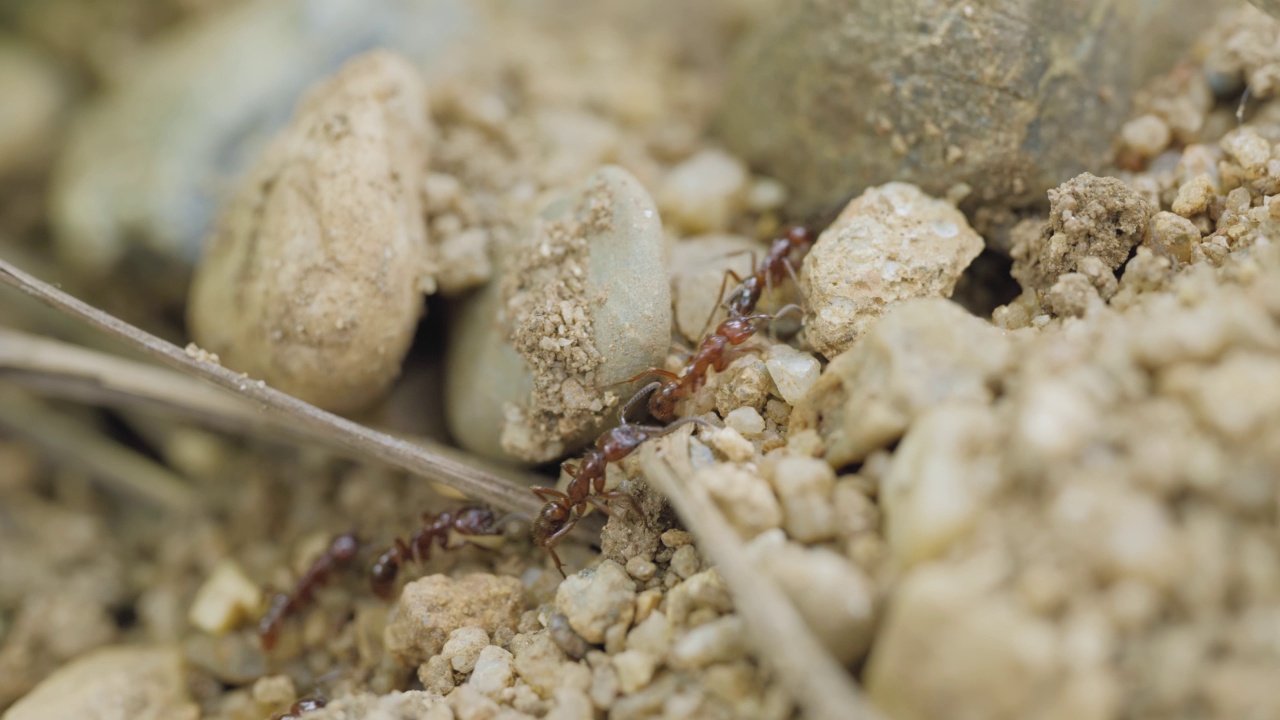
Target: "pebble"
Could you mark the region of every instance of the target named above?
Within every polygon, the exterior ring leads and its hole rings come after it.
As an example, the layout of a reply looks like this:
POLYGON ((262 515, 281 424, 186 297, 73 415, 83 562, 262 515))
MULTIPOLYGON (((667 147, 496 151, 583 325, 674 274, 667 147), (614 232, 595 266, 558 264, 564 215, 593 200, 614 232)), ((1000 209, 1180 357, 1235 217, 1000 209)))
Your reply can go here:
POLYGON ((6 111, 0 115, 0 177, 39 166, 53 151, 69 96, 64 78, 48 57, 25 43, 0 36, 0 97, 22 100, 6 103, 6 111))
POLYGON ((511 652, 495 645, 487 645, 480 651, 470 678, 467 683, 480 692, 494 699, 504 690, 512 685, 514 677, 513 664, 514 657, 511 652))
POLYGON ((1153 216, 1147 241, 1154 252, 1183 264, 1190 263, 1194 249, 1198 246, 1202 238, 1200 231, 1190 220, 1171 212, 1163 211, 1153 216))
POLYGON ((745 208, 750 177, 744 162, 721 150, 706 149, 683 161, 670 170, 657 193, 657 202, 666 222, 686 234, 722 231, 728 227, 730 218, 745 208))
POLYGON ((553 703, 549 712, 544 716, 544 720, 594 720, 595 712, 590 696, 582 689, 571 687, 557 688, 553 696, 553 703))
POLYGON ((821 373, 821 365, 817 358, 810 354, 793 348, 785 344, 776 344, 770 347, 765 365, 779 393, 786 402, 793 405, 800 401, 817 380, 821 373))
POLYGON ((888 471, 882 481, 879 498, 885 521, 887 541, 894 559, 905 568, 944 555, 954 543, 978 523, 1000 482, 1000 448, 1003 441, 994 412, 986 406, 974 403, 943 403, 922 413, 913 423, 894 454, 888 471))
POLYGON ((1010 253, 1014 261, 1011 272, 1025 290, 1048 291, 1062 274, 1077 271, 1086 257, 1098 258, 1108 270, 1117 270, 1128 259, 1133 248, 1146 238, 1150 218, 1156 211, 1146 199, 1119 179, 1083 173, 1048 192, 1050 205, 1049 222, 1039 233, 1018 234, 1010 253))
POLYGON ((513 712, 517 717, 524 715, 508 709, 502 708, 493 700, 469 685, 459 685, 446 698, 456 720, 496 720, 502 714, 509 718, 513 712))
POLYGON ((656 573, 657 568, 651 559, 637 555, 628 559, 625 568, 630 576, 641 582, 646 582, 652 578, 656 573))
POLYGON ((425 172, 428 137, 426 93, 416 69, 405 59, 381 50, 352 59, 333 77, 314 89, 298 108, 288 127, 267 147, 220 216, 192 281, 188 309, 189 327, 196 344, 220 356, 222 364, 335 413, 356 411, 377 399, 397 377, 423 309, 423 290, 430 281, 419 177, 425 172))
POLYGON ((501 628, 516 628, 524 608, 523 584, 515 578, 476 573, 456 580, 444 575, 431 575, 409 583, 402 592, 394 614, 388 623, 384 635, 384 643, 388 651, 408 666, 440 653, 449 635, 460 627, 478 627, 491 635, 501 628))
POLYGON ((201 669, 224 683, 231 685, 245 685, 268 672, 267 658, 256 637, 246 633, 228 633, 220 636, 201 634, 188 634, 183 642, 183 651, 188 663, 201 669))
MULTIPOLYGON (((740 407, 728 413, 724 419, 725 425, 745 437, 757 437, 763 433, 766 427, 764 419, 756 409, 751 407, 740 407)), ((816 381, 817 372, 814 377, 816 381)))
POLYGON ((830 465, 821 459, 804 457, 784 457, 771 464, 771 470, 767 472, 778 495, 783 513, 783 528, 791 538, 804 543, 814 543, 834 538, 836 528, 833 501, 835 474, 830 465))
POLYGON ((647 685, 652 679, 657 666, 657 658, 644 650, 630 649, 612 656, 611 660, 616 672, 620 691, 624 694, 632 694, 647 685))
POLYGON ((566 616, 571 627, 586 640, 594 645, 604 643, 606 630, 616 624, 629 625, 634 616, 636 591, 635 583, 621 566, 611 560, 606 560, 596 567, 581 571, 562 582, 556 594, 556 606, 566 616))
POLYGON ((698 469, 692 480, 704 488, 732 526, 745 540, 769 529, 779 527, 782 521, 782 510, 775 495, 765 480, 749 469, 728 463, 719 463, 698 469))
POLYGON ((872 582, 864 573, 843 557, 823 547, 807 547, 788 541, 780 530, 760 535, 747 546, 747 553, 766 574, 771 577, 786 594, 817 637, 840 662, 849 665, 861 658, 871 644, 876 616, 872 582))
POLYGON ((801 217, 833 209, 865 188, 896 179, 914 183, 937 197, 956 185, 969 185, 969 203, 1007 208, 1035 204, 1049 187, 1087 168, 1104 166, 1112 159, 1114 133, 1129 116, 1133 95, 1149 77, 1168 69, 1215 15, 1213 8, 1196 0, 1143 0, 1103 13, 1101 0, 1069 4, 1002 0, 958 6, 888 3, 865 7, 860 0, 840 0, 815 4, 791 4, 763 17, 739 44, 718 116, 719 135, 726 147, 753 167, 781 181, 790 190, 789 213, 801 217), (1050 67, 1091 68, 1086 72, 1058 77, 1046 88, 1043 69, 1050 67))
POLYGON ((551 697, 558 687, 576 687, 585 691, 591 684, 591 672, 587 666, 576 662, 566 662, 564 653, 558 648, 546 632, 542 632, 534 635, 530 642, 514 650, 514 668, 518 676, 542 697, 551 697))
POLYGON ((718 373, 709 384, 714 386, 716 411, 725 416, 737 409, 743 408, 757 411, 765 405, 770 398, 773 383, 765 364, 755 354, 748 354, 734 360, 724 373, 718 373))
POLYGON ((473 670, 481 652, 484 648, 489 646, 490 638, 483 628, 476 627, 463 627, 452 631, 441 650, 440 655, 448 661, 454 671, 465 674, 473 670))
POLYGON ((445 409, 450 432, 466 450, 504 462, 536 463, 556 459, 597 436, 610 417, 609 399, 629 396, 624 385, 605 392, 607 387, 661 364, 669 348, 672 321, 670 288, 664 264, 665 241, 658 211, 639 181, 622 168, 605 165, 575 190, 547 206, 526 236, 512 247, 497 248, 498 256, 507 260, 486 288, 464 301, 449 331, 445 409))
POLYGON ((214 569, 210 576, 200 588, 191 603, 188 618, 192 625, 203 632, 211 634, 223 634, 239 625, 243 620, 253 617, 260 611, 263 600, 261 589, 249 579, 234 560, 224 559, 214 569))
POLYGON ((54 718, 78 718, 89 720, 195 720, 201 715, 199 709, 189 698, 185 680, 186 671, 180 652, 173 648, 112 646, 98 649, 73 660, 55 671, 4 713, 4 720, 50 720, 54 718))
POLYGON ((729 462, 738 463, 744 463, 754 458, 756 451, 755 446, 734 428, 726 426, 712 431, 705 436, 709 445, 725 457, 729 462))
POLYGON ((692 534, 685 530, 677 529, 674 528, 664 531, 660 537, 661 542, 664 547, 672 549, 677 549, 683 546, 691 544, 693 540, 692 534))
POLYGON ((632 628, 626 639, 626 649, 631 650, 641 651, 655 657, 665 657, 671 643, 673 631, 665 613, 659 611, 650 613, 646 619, 632 628))
POLYGON ((693 545, 685 545, 675 551, 670 561, 669 569, 683 579, 687 579, 698 572, 700 565, 700 559, 696 549, 693 545))
POLYGON ((1125 123, 1120 129, 1120 140, 1125 147, 1142 157, 1148 159, 1155 157, 1165 150, 1172 138, 1172 132, 1168 124, 1161 118, 1153 114, 1145 114, 1125 123))
POLYGON ((106 274, 131 247, 144 248, 183 265, 195 262, 216 215, 217 201, 227 187, 241 177, 266 140, 285 124, 291 110, 307 89, 351 57, 377 46, 399 51, 418 62, 427 61, 471 21, 463 5, 452 0, 426 3, 379 0, 354 5, 338 0, 285 0, 241 3, 225 12, 208 13, 143 47, 130 63, 131 72, 79 114, 52 180, 52 222, 60 254, 84 271, 106 274), (192 112, 191 108, 214 108, 217 112, 192 112))
POLYGON ((707 610, 717 614, 727 613, 733 609, 732 600, 722 579, 715 568, 698 573, 678 584, 667 593, 666 617, 674 625, 686 624, 695 611, 707 610))
POLYGON ((428 691, 442 695, 446 695, 456 686, 453 669, 448 659, 439 654, 428 659, 426 663, 419 666, 417 675, 424 688, 428 691))
POLYGON ((807 340, 828 359, 846 351, 893 303, 913 297, 949 297, 963 271, 984 247, 982 238, 970 228, 963 214, 946 202, 927 196, 916 186, 896 182, 870 189, 849 203, 830 227, 821 234, 803 263, 798 280, 807 306, 805 333, 807 340))
POLYGON ((289 704, 298 697, 296 687, 291 676, 283 675, 263 676, 254 682, 251 692, 251 696, 256 703, 269 706, 289 704))
POLYGON ((1191 218, 1202 213, 1207 212, 1216 195, 1213 179, 1207 174, 1201 174, 1181 184, 1171 205, 1172 212, 1187 218, 1191 218))
POLYGON ((714 663, 727 663, 744 657, 748 651, 742 619, 736 615, 727 615, 694 628, 678 639, 672 647, 669 660, 672 667, 682 669, 705 667, 714 663))
POLYGON ((817 382, 792 414, 790 432, 817 429, 825 447, 824 459, 835 468, 865 459, 870 453, 897 440, 921 411, 947 400, 972 400, 985 403, 992 400, 991 384, 1003 376, 1012 360, 1012 349, 1005 332, 947 300, 928 298, 903 302, 888 312, 853 349, 830 362, 817 382))

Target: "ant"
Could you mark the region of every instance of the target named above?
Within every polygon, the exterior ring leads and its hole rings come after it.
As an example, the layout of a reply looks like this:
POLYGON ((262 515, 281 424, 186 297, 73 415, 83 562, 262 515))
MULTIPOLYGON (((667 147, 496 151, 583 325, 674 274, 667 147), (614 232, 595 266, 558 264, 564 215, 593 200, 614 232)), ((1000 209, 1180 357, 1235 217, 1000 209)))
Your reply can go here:
POLYGON ((753 313, 765 289, 780 284, 787 275, 796 280, 794 265, 791 259, 794 252, 806 253, 815 241, 813 231, 801 226, 793 226, 772 242, 770 249, 759 266, 754 266, 750 275, 744 279, 737 276, 732 270, 726 271, 719 294, 723 296, 725 283, 731 277, 739 283, 723 304, 728 309, 730 317, 746 317, 753 313))
POLYGON ((326 583, 335 572, 350 563, 358 551, 360 542, 354 534, 344 534, 334 538, 328 547, 308 568, 296 583, 292 593, 278 593, 274 595, 258 627, 258 632, 263 648, 269 651, 274 647, 284 621, 307 607, 313 600, 317 589, 326 583))
POLYGON ((502 530, 492 511, 487 508, 475 507, 465 507, 455 511, 446 511, 438 514, 424 513, 422 517, 424 526, 413 533, 407 542, 396 537, 393 545, 380 555, 371 568, 371 586, 374 593, 383 600, 389 598, 401 565, 409 560, 428 561, 431 555, 431 546, 434 541, 442 551, 459 545, 449 545, 451 532, 466 537, 502 535, 502 530))
POLYGON ((298 720, 300 716, 306 713, 323 708, 327 705, 327 701, 321 697, 300 699, 291 706, 287 712, 281 713, 273 714, 271 720, 298 720))
POLYGON ((574 465, 568 460, 561 467, 572 478, 565 492, 545 487, 533 487, 532 492, 541 499, 548 500, 534 520, 531 532, 534 542, 548 551, 562 577, 567 577, 554 546, 583 518, 587 505, 594 506, 610 517, 617 517, 606 503, 607 499, 626 498, 637 515, 644 516, 633 495, 620 491, 605 491, 605 471, 608 463, 621 461, 648 439, 662 436, 689 422, 708 423, 700 418, 686 418, 665 427, 628 424, 624 408, 621 424, 602 433, 597 439, 594 448, 590 450, 574 465))

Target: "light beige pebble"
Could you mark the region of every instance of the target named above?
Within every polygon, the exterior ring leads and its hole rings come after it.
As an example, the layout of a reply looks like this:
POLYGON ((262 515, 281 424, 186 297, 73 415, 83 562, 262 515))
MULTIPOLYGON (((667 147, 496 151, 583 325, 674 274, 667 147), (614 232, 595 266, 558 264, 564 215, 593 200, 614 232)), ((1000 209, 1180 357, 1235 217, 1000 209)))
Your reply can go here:
POLYGON ((518 579, 477 573, 456 580, 443 575, 431 575, 409 583, 402 592, 395 610, 384 631, 384 646, 404 664, 415 664, 439 653, 448 637, 456 628, 474 626, 493 634, 500 628, 516 628, 524 609, 524 587, 518 579))
POLYGON ((947 403, 926 411, 913 423, 894 454, 888 472, 881 483, 879 500, 884 519, 887 541, 894 558, 906 567, 944 555, 952 544, 974 527, 1000 485, 1002 436, 996 416, 988 407, 976 404, 947 403))
POLYGON ((235 560, 223 559, 214 569, 209 577, 197 592, 189 610, 188 619, 194 627, 206 633, 220 635, 238 626, 242 621, 255 615, 261 608, 263 600, 262 590, 246 576, 235 560))
POLYGON ((615 624, 629 625, 634 616, 636 589, 635 583, 621 566, 611 560, 605 560, 598 566, 581 571, 562 582, 556 594, 556 606, 567 618, 571 627, 588 642, 595 644, 604 642, 606 629, 615 624))
POLYGON ((4 36, 0 41, 0 96, 16 100, 6 104, 6 112, 0 115, 0 176, 42 166, 47 162, 59 135, 60 119, 71 93, 63 77, 52 60, 35 47, 4 36))
POLYGON ((730 217, 745 205, 749 176, 745 165, 735 157, 720 150, 706 149, 680 163, 669 172, 657 194, 658 205, 665 221, 689 234, 718 231, 727 228, 730 217))
POLYGON ((663 597, 663 593, 661 588, 651 588, 638 593, 636 600, 636 611, 634 620, 638 623, 644 621, 659 605, 662 601, 663 597))
POLYGON ((1125 123, 1121 128, 1120 135, 1121 140, 1126 147, 1145 158, 1153 158, 1161 153, 1169 144, 1172 138, 1172 133, 1167 123, 1157 115, 1147 114, 1138 117, 1125 123))
POLYGON ((566 657, 547 632, 540 632, 529 638, 528 642, 517 644, 513 643, 513 666, 518 677, 530 686, 542 697, 550 697, 556 688, 565 684, 565 675, 570 667, 580 667, 588 673, 587 685, 589 686, 589 668, 566 661, 566 657))
POLYGON ((831 467, 821 459, 805 457, 785 457, 772 464, 771 477, 783 510, 783 527, 791 538, 806 543, 815 543, 830 539, 835 536, 835 520, 832 494, 835 482, 835 474, 831 467))
POLYGON ((674 572, 683 579, 687 579, 697 573, 700 565, 700 559, 695 547, 692 545, 685 545, 676 550, 670 561, 670 570, 674 572))
POLYGON ((1271 158, 1271 143, 1250 126, 1244 126, 1226 133, 1218 143, 1229 159, 1235 160, 1245 172, 1245 177, 1250 180, 1255 180, 1265 176, 1267 163, 1271 158))
POLYGON ((628 635, 625 648, 632 650, 642 651, 655 657, 665 657, 672 641, 672 628, 664 612, 653 612, 643 621, 635 626, 628 635))
POLYGON ((643 650, 630 649, 612 656, 612 662, 616 672, 620 691, 625 694, 631 694, 638 691, 651 681, 658 664, 656 657, 643 650))
POLYGON ((440 655, 448 661, 454 671, 465 674, 472 671, 482 650, 489 645, 490 639, 484 629, 477 627, 463 627, 455 630, 450 634, 441 651, 440 655))
POLYGON ((487 696, 495 698, 513 683, 513 663, 514 657, 511 652, 495 645, 488 645, 481 650, 475 664, 468 684, 487 696))
POLYGON ((545 720, 594 720, 595 714, 592 702, 588 694, 581 689, 572 687, 558 688, 554 694, 551 708, 545 717, 545 720))
POLYGON ((1051 499, 1049 508, 1050 528, 1061 544, 1078 549, 1083 557, 1101 576, 1113 579, 1136 578, 1162 589, 1168 588, 1185 570, 1187 552, 1168 509, 1149 495, 1108 482, 1077 482, 1065 487, 1051 499))
POLYGON ((652 560, 643 556, 636 555, 628 559, 625 567, 630 576, 641 582, 646 582, 656 574, 657 567, 652 560))
POLYGON ((1181 185, 1171 206, 1171 210, 1178 215, 1189 218, 1207 211, 1215 196, 1215 190, 1213 180, 1207 175, 1201 174, 1181 185))
POLYGON ((749 188, 747 203, 750 210, 757 212, 765 212, 779 209, 786 202, 788 195, 786 186, 776 179, 765 177, 756 177, 749 188))
POLYGON ((738 431, 731 427, 715 429, 706 438, 711 446, 725 457, 729 462, 744 463, 752 459, 755 455, 755 446, 745 438, 738 431))
POLYGON ((991 384, 1003 375, 1014 357, 1006 332, 945 299, 923 298, 902 302, 880 319, 853 349, 830 362, 819 380, 792 412, 790 432, 817 429, 824 444, 826 461, 836 468, 865 459, 870 453, 897 440, 921 411, 948 400, 969 400, 983 404, 992 401, 991 384))
POLYGON ((251 695, 255 702, 262 705, 285 705, 294 701, 297 697, 297 691, 292 678, 287 675, 273 675, 259 678, 253 685, 251 695))
POLYGON ((724 583, 718 572, 714 568, 697 574, 673 587, 667 594, 666 617, 674 625, 685 624, 692 613, 705 609, 720 614, 728 612, 733 608, 732 600, 724 583))
POLYGON ((849 203, 830 227, 821 234, 804 262, 798 279, 808 310, 805 327, 807 340, 828 359, 848 349, 895 302, 911 297, 949 297, 961 273, 985 246, 981 237, 970 228, 963 214, 949 203, 926 196, 918 187, 900 182, 869 189, 849 203))
POLYGON ((625 646, 625 641, 629 627, 629 623, 618 623, 611 626, 606 630, 605 635, 604 648, 606 653, 611 654, 615 654, 622 651, 625 646))
POLYGON ((609 708, 619 692, 618 677, 608 654, 600 651, 593 651, 586 656, 592 671, 592 681, 588 693, 595 707, 602 710, 609 708))
POLYGON ((446 698, 456 720, 497 720, 501 709, 496 702, 469 685, 459 685, 446 698))
POLYGON ((1058 317, 1084 317, 1088 312, 1101 308, 1102 299, 1092 281, 1082 273, 1063 273, 1045 295, 1043 304, 1046 309, 1058 317))
POLYGON ((671 650, 669 661, 672 667, 680 669, 704 667, 713 663, 729 662, 745 656, 748 650, 742 619, 736 615, 728 615, 701 625, 692 629, 676 640, 671 650))
POLYGON ((417 675, 419 681, 426 690, 442 695, 447 695, 456 685, 453 670, 449 659, 437 655, 430 658, 418 668, 417 675))
POLYGON ((674 549, 687 545, 693 542, 693 535, 687 531, 678 529, 671 529, 663 532, 660 539, 664 547, 674 549))
POLYGON ((440 294, 446 297, 453 297, 485 284, 493 274, 489 256, 490 237, 488 232, 481 228, 472 228, 442 238, 437 242, 436 265, 436 283, 440 294))
POLYGON ((793 348, 788 345, 780 343, 771 346, 765 364, 783 400, 793 405, 800 401, 818 379, 821 373, 821 365, 817 358, 810 354, 793 348))
POLYGON ((765 364, 753 353, 734 360, 724 373, 717 374, 713 381, 715 388, 715 410, 725 417, 738 409, 746 409, 757 410, 765 405, 770 397, 770 393, 773 388, 773 381, 765 364))
POLYGON ((768 529, 779 527, 782 521, 782 511, 776 497, 766 481, 753 472, 741 466, 721 463, 702 468, 696 472, 693 481, 701 485, 724 514, 729 522, 742 537, 748 539, 768 529))
POLYGON ((52 673, 5 712, 3 720, 49 720, 55 718, 81 718, 87 720, 196 720, 200 715, 199 708, 190 700, 185 682, 186 669, 180 652, 172 647, 102 647, 71 661, 52 673))
POLYGON ((763 534, 747 545, 747 551, 762 571, 772 578, 787 595, 818 638, 842 663, 849 664, 861 658, 869 646, 874 628, 875 608, 872 583, 862 571, 840 555, 821 547, 807 547, 788 541, 780 530, 763 534))
POLYGON ((374 51, 351 60, 333 77, 312 90, 282 134, 265 150, 221 215, 191 283, 187 318, 193 338, 202 347, 221 356, 222 364, 328 410, 343 412, 358 410, 378 398, 398 375, 424 306, 423 291, 433 287, 419 185, 427 163, 427 105, 421 77, 410 62, 387 51, 374 51))
POLYGON ((745 437, 750 438, 759 437, 765 430, 765 420, 756 409, 751 407, 740 407, 728 413, 724 419, 726 427, 731 428, 745 437))
POLYGON ((1149 231, 1148 242, 1153 251, 1185 265, 1191 261, 1195 247, 1201 242, 1202 237, 1198 228, 1189 220, 1175 213, 1162 211, 1153 216, 1149 231))

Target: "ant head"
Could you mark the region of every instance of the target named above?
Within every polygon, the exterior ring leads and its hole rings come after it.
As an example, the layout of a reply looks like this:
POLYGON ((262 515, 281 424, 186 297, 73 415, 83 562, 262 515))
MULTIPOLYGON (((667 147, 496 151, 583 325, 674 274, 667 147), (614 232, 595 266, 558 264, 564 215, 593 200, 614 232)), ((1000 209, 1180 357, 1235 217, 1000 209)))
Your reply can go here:
POLYGON ((353 535, 348 534, 337 537, 331 545, 331 556, 337 561, 347 561, 354 557, 358 551, 359 547, 359 539, 353 535))
POLYGON ((650 412, 653 417, 661 421, 668 421, 676 416, 676 406, 680 398, 678 394, 680 383, 672 382, 661 386, 650 398, 650 412))
POLYGON ((809 229, 802 226, 792 226, 786 232, 786 237, 793 247, 800 247, 809 244, 813 241, 813 234, 809 229))
POLYGON ((370 582, 375 595, 385 599, 389 597, 398 574, 399 566, 398 562, 392 562, 385 553, 370 569, 370 582))
POLYGON ((543 506, 533 523, 531 533, 536 544, 543 544, 570 520, 571 509, 566 501, 559 500, 550 502, 543 506))
POLYGON ((757 332, 754 321, 766 316, 733 317, 722 324, 718 331, 732 344, 737 345, 743 343, 757 332))
POLYGON ((463 531, 475 534, 483 534, 493 529, 495 524, 495 517, 491 509, 480 507, 466 507, 457 512, 455 523, 455 527, 463 531))

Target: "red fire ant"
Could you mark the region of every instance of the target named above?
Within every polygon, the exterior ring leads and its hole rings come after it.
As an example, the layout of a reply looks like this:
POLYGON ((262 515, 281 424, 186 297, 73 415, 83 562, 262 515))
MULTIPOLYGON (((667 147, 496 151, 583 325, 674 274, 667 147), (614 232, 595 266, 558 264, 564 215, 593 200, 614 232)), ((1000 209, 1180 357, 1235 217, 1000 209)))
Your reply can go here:
POLYGON ((385 600, 389 598, 401 565, 410 560, 425 562, 430 559, 432 542, 436 543, 442 551, 458 546, 449 544, 451 532, 463 536, 500 536, 502 531, 491 510, 479 507, 465 507, 456 511, 436 514, 423 513, 424 526, 413 533, 407 542, 396 537, 393 546, 384 551, 375 562, 371 570, 371 586, 374 593, 385 600))
POLYGON ((335 537, 327 549, 315 560, 298 580, 292 593, 278 593, 274 595, 265 614, 260 621, 258 631, 263 648, 270 651, 274 646, 284 621, 307 607, 313 601, 316 590, 327 582, 334 572, 350 563, 357 553, 360 542, 354 535, 345 534, 335 537))
POLYGON ((326 707, 327 701, 323 698, 317 697, 315 698, 307 698, 301 699, 294 703, 287 712, 281 713, 273 714, 271 720, 298 720, 303 714, 326 707))
POLYGON ((662 436, 689 422, 707 423, 700 418, 688 418, 664 427, 627 424, 625 409, 622 424, 605 432, 598 437, 594 448, 588 451, 576 465, 567 460, 562 466, 572 479, 565 492, 545 487, 532 487, 533 494, 547 501, 533 522, 532 535, 534 542, 549 552, 563 578, 563 565, 554 548, 563 536, 569 532, 584 515, 587 505, 592 505, 611 517, 615 516, 605 500, 619 498, 627 498, 638 515, 643 515, 633 496, 622 491, 605 491, 605 470, 608 463, 622 460, 648 439, 662 436))
POLYGON ((754 312, 764 290, 780 284, 787 275, 796 279, 792 257, 795 252, 805 253, 816 240, 812 231, 800 226, 793 226, 772 243, 769 251, 759 266, 753 268, 752 273, 745 279, 740 278, 732 271, 727 271, 720 291, 723 296, 725 282, 731 277, 739 283, 723 304, 727 307, 730 317, 746 317, 754 312))

